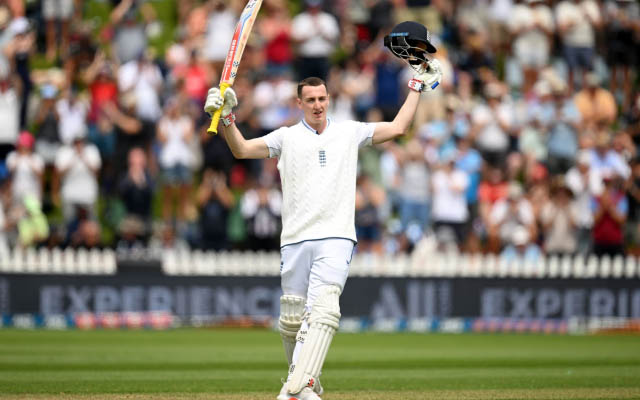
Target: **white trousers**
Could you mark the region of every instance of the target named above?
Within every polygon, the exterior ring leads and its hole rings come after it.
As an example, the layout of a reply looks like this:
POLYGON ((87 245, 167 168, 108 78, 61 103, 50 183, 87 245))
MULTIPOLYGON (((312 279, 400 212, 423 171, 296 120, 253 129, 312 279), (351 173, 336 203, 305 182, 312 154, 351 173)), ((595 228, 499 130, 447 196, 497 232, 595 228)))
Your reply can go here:
POLYGON ((288 295, 294 295, 307 298, 305 309, 309 312, 321 288, 326 285, 336 285, 343 289, 348 276, 348 272, 355 245, 352 240, 337 238, 327 238, 329 239, 312 240, 284 246, 281 250, 281 283, 283 294, 288 295))

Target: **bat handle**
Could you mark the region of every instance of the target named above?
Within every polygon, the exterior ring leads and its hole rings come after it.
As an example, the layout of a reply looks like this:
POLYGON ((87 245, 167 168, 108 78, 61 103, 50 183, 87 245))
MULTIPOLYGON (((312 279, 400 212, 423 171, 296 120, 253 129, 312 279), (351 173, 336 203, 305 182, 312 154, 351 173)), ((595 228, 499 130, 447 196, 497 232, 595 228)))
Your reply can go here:
MULTIPOLYGON (((210 126, 207 131, 209 135, 216 135, 221 114, 222 107, 216 111, 212 116, 211 122, 210 126)), ((227 83, 221 83, 219 87, 220 89, 220 94, 224 99, 224 94, 227 88, 231 86, 227 83)))

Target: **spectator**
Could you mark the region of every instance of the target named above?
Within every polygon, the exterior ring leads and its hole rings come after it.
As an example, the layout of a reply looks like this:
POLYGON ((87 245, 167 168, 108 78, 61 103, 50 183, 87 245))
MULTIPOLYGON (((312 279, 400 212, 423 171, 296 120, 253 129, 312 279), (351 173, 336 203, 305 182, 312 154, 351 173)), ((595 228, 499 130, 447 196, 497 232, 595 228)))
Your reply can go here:
POLYGON ((128 155, 128 170, 126 176, 120 182, 118 190, 126 211, 126 216, 120 223, 120 231, 122 236, 128 238, 135 237, 134 241, 140 240, 146 242, 151 232, 152 218, 152 205, 154 186, 147 165, 146 153, 140 148, 133 148, 128 155))
POLYGON ((592 211, 594 216, 593 237, 594 253, 598 256, 602 256, 607 255, 612 256, 624 254, 624 230, 629 207, 627 198, 621 187, 622 181, 619 176, 612 174, 603 175, 603 183, 604 187, 602 193, 598 196, 594 197, 592 203, 592 211))
POLYGON ((563 48, 563 56, 569 70, 568 82, 570 94, 574 91, 574 87, 575 71, 582 71, 582 81, 584 84, 584 74, 588 71, 592 71, 595 53, 596 35, 596 30, 600 28, 602 22, 599 8, 597 3, 593 0, 561 0, 555 6, 555 15, 558 31, 563 48))
POLYGON ((551 87, 548 81, 544 80, 538 80, 533 87, 533 98, 523 104, 527 109, 527 114, 523 116, 524 124, 519 134, 518 149, 526 158, 528 162, 536 161, 545 162, 547 158, 546 133, 547 128, 551 121, 549 116, 545 116, 544 113, 552 111, 550 106, 552 102, 551 87))
POLYGON ((177 99, 173 98, 168 101, 165 107, 166 113, 161 119, 158 125, 157 138, 160 145, 160 153, 159 162, 162 174, 163 202, 163 217, 166 223, 170 223, 174 215, 172 211, 174 199, 178 202, 176 215, 178 222, 186 222, 189 195, 191 190, 192 178, 192 168, 194 160, 189 144, 194 134, 193 121, 182 111, 182 106, 177 99))
MULTIPOLYGON (((479 215, 478 193, 481 178, 482 158, 478 151, 471 147, 471 142, 467 136, 457 136, 457 143, 456 168, 466 173, 469 179, 469 183, 466 192, 466 199, 469 210, 470 220, 473 224, 479 215)), ((469 231, 470 239, 477 240, 476 231, 469 231)))
POLYGON ((61 147, 56 154, 55 164, 57 180, 61 181, 59 191, 56 184, 56 197, 62 204, 64 219, 68 222, 76 219, 77 208, 84 208, 92 220, 96 218, 96 205, 98 197, 98 189, 97 174, 101 166, 101 160, 98 150, 94 145, 87 143, 83 134, 73 137, 72 143, 61 147))
POLYGON ((19 137, 16 145, 17 149, 9 154, 6 161, 8 170, 11 174, 12 181, 11 188, 12 199, 14 205, 20 205, 24 204, 27 197, 32 197, 40 203, 42 198, 42 178, 44 167, 43 159, 37 154, 33 152, 35 139, 28 131, 22 131, 19 137))
POLYGON ((113 35, 113 44, 117 61, 122 65, 134 60, 147 49, 147 38, 144 25, 137 20, 137 7, 136 0, 122 0, 112 11, 110 15, 110 19, 108 27, 113 35))
POLYGON ((356 59, 347 59, 344 70, 341 74, 341 79, 338 83, 342 94, 350 98, 354 108, 352 111, 356 114, 357 118, 366 118, 366 114, 372 107, 375 95, 374 90, 375 70, 373 66, 360 61, 356 59))
POLYGON ((485 88, 485 94, 487 98, 487 104, 478 105, 473 111, 472 116, 472 123, 470 135, 474 138, 486 162, 494 166, 500 166, 504 164, 510 144, 510 137, 513 127, 513 111, 509 104, 504 101, 503 96, 503 89, 498 83, 490 83, 485 88))
POLYGON ((199 216, 200 228, 200 245, 203 250, 213 250, 217 251, 229 249, 230 245, 227 233, 230 210, 234 206, 235 200, 232 193, 226 183, 226 175, 222 172, 208 168, 204 170, 202 182, 197 191, 196 199, 200 210, 199 216))
POLYGON ((622 110, 630 109, 632 98, 632 68, 638 61, 637 49, 639 42, 635 31, 640 24, 640 8, 637 2, 622 0, 609 0, 604 3, 604 10, 606 46, 606 54, 607 64, 611 69, 610 89, 612 94, 616 97, 620 82, 622 90, 622 110))
POLYGON ((602 191, 602 181, 604 176, 614 173, 623 179, 627 179, 630 174, 630 168, 622 156, 612 149, 610 135, 607 130, 602 130, 596 134, 596 139, 595 147, 591 150, 590 157, 590 169, 591 173, 590 178, 590 189, 593 194, 599 195, 602 191))
POLYGON ((136 147, 140 147, 149 153, 150 147, 150 141, 143 130, 143 125, 135 116, 135 105, 137 101, 136 97, 134 93, 128 93, 120 95, 117 103, 106 102, 103 106, 103 110, 106 117, 114 123, 115 139, 115 150, 112 161, 115 169, 114 174, 118 178, 126 172, 127 156, 131 150, 136 147))
POLYGON ((455 152, 449 152, 442 155, 439 166, 433 174, 432 181, 432 200, 433 198, 432 216, 436 233, 440 242, 445 242, 454 240, 458 248, 462 248, 467 230, 466 226, 469 219, 469 211, 467 206, 466 191, 469 184, 469 178, 466 173, 459 169, 455 165, 455 152), (453 237, 449 236, 453 233, 453 237))
POLYGON ((567 254, 571 255, 575 253, 577 249, 577 223, 579 219, 578 211, 572 201, 572 192, 560 179, 552 184, 551 191, 551 198, 543 205, 541 213, 540 220, 544 237, 544 249, 547 254, 567 254))
POLYGON ((547 136, 548 155, 548 169, 552 174, 565 173, 571 166, 574 162, 575 157, 578 150, 578 133, 581 129, 581 116, 572 98, 566 98, 566 85, 562 82, 556 82, 552 84, 553 101, 549 104, 545 104, 545 109, 541 110, 540 118, 545 121, 549 121, 547 136))
POLYGON ((280 126, 289 124, 298 115, 298 111, 295 107, 296 88, 296 84, 289 79, 284 75, 273 75, 255 85, 253 96, 253 103, 256 109, 258 121, 262 132, 266 133, 280 126))
POLYGON ((508 197, 495 203, 491 210, 489 225, 489 237, 490 241, 500 243, 503 245, 523 245, 521 238, 517 232, 520 227, 525 228, 527 232, 526 243, 530 243, 537 234, 533 209, 530 203, 523 194, 523 190, 520 184, 516 183, 511 183, 509 187, 508 197))
POLYGON ((489 45, 486 32, 482 28, 474 27, 468 31, 466 39, 463 37, 462 47, 459 56, 458 66, 459 78, 459 91, 467 93, 481 92, 482 88, 493 76, 493 72, 495 69, 495 62, 493 53, 485 51, 489 45))
POLYGON ((46 61, 53 62, 56 58, 58 51, 57 45, 60 44, 60 58, 64 58, 68 55, 69 45, 70 22, 74 11, 74 0, 42 0, 42 15, 46 25, 46 61), (58 40, 57 35, 58 27, 55 23, 59 23, 60 39, 58 40))
POLYGON ((428 229, 431 196, 430 179, 430 172, 425 159, 424 152, 420 143, 417 139, 413 139, 407 143, 401 170, 401 174, 402 182, 398 193, 400 204, 400 218, 403 232, 405 236, 411 244, 415 244, 428 229))
POLYGON ((381 183, 386 195, 386 199, 381 211, 382 215, 386 217, 390 216, 394 211, 399 209, 399 192, 402 182, 400 165, 404 152, 401 146, 391 140, 380 145, 382 149, 382 153, 379 158, 379 168, 381 176, 381 183))
POLYGON ((581 115, 584 127, 593 129, 606 127, 612 124, 617 118, 617 106, 612 93, 606 89, 600 86, 600 79, 597 74, 590 72, 585 75, 584 88, 575 95, 574 100, 577 108, 581 115))
POLYGON ((240 201, 240 210, 247 227, 248 241, 247 246, 253 250, 275 250, 279 248, 279 238, 281 230, 281 224, 280 219, 282 204, 282 194, 280 190, 271 187, 267 179, 262 179, 245 192, 240 201))
POLYGON ((522 93, 528 93, 538 79, 538 72, 549 64, 554 30, 554 23, 552 11, 542 0, 519 0, 513 8, 511 17, 508 21, 510 32, 513 38, 512 45, 512 51, 524 74, 524 84, 522 88, 522 93))
POLYGON ((292 27, 292 21, 287 6, 283 0, 269 0, 265 2, 264 7, 266 13, 259 22, 258 28, 258 32, 265 42, 264 48, 266 63, 266 73, 270 75, 292 75, 292 67, 293 55, 291 31, 292 27))
POLYGON ((502 260, 509 264, 511 263, 518 262, 534 263, 540 259, 541 255, 540 249, 535 243, 531 241, 529 232, 524 226, 516 226, 511 236, 511 239, 501 252, 500 256, 502 260))
POLYGON ((19 116, 20 108, 18 94, 15 88, 15 83, 13 78, 9 73, 8 67, 5 71, 0 66, 0 119, 2 122, 2 129, 0 129, 0 159, 4 160, 9 153, 15 149, 15 144, 18 138, 20 126, 19 121, 19 116))
POLYGON ((626 126, 636 148, 636 153, 640 148, 640 91, 638 91, 633 102, 631 109, 624 116, 623 122, 626 126))
POLYGON ((313 76, 326 80, 328 75, 330 64, 329 58, 337 42, 340 31, 337 20, 332 15, 322 11, 323 0, 304 0, 305 10, 293 18, 291 34, 294 41, 297 46, 297 58, 298 62, 296 67, 297 79, 301 80, 306 77, 313 76))
POLYGON ((100 247, 100 226, 92 217, 88 208, 81 205, 76 205, 73 217, 67 224, 66 229, 66 238, 63 245, 72 247, 73 248, 84 248, 89 249, 97 247, 100 247))
POLYGON ((367 51, 368 54, 366 58, 368 63, 371 63, 375 71, 375 78, 374 82, 375 94, 375 108, 382 112, 382 120, 391 120, 397 113, 401 104, 401 99, 404 94, 401 87, 398 83, 402 75, 406 70, 406 65, 395 57, 386 52, 383 48, 373 44, 367 51))
POLYGON ((203 107, 210 80, 210 74, 207 67, 203 64, 201 58, 196 50, 192 50, 188 59, 188 62, 184 65, 179 65, 174 68, 172 72, 174 78, 180 80, 182 89, 188 100, 196 106, 198 111, 203 107))
POLYGON ((114 77, 113 68, 107 61, 104 52, 98 52, 93 62, 85 71, 83 77, 84 83, 88 86, 88 90, 90 94, 90 104, 87 118, 88 124, 88 137, 91 143, 97 146, 100 152, 102 158, 106 161, 111 158, 115 150, 115 143, 116 139, 112 121, 107 116, 104 108, 107 103, 115 103, 118 99, 118 87, 114 77))
POLYGON ((209 0, 206 4, 205 10, 208 14, 206 32, 206 36, 202 44, 202 53, 205 59, 209 61, 213 68, 213 74, 218 77, 221 73, 230 43, 234 34, 237 17, 233 9, 223 0, 209 0))
POLYGON ((591 247, 592 237, 591 232, 593 225, 592 200, 592 195, 590 189, 590 171, 591 153, 587 150, 582 150, 578 153, 576 166, 572 167, 565 176, 565 181, 567 186, 572 192, 577 216, 576 225, 577 253, 585 255, 591 252, 591 247))
POLYGON ((5 73, 9 71, 11 67, 11 64, 7 56, 5 49, 10 44, 13 34, 10 29, 11 19, 11 13, 7 5, 3 4, 0 7, 0 73, 5 73))
POLYGON ((85 100, 80 98, 77 90, 73 88, 69 88, 65 91, 65 95, 56 102, 56 111, 59 123, 58 127, 58 131, 60 135, 61 141, 64 145, 70 145, 77 137, 86 136, 88 132, 88 128, 86 122, 87 115, 89 110, 88 105, 85 100))
POLYGON ((40 244, 46 241, 49 235, 49 227, 47 219, 42 210, 41 204, 38 199, 33 196, 29 195, 24 198, 23 203, 12 209, 10 220, 16 221, 18 230, 18 246, 27 247, 40 244))
POLYGON ((357 178, 356 185, 355 216, 356 235, 359 241, 358 246, 358 251, 364 253, 369 253, 382 254, 383 249, 382 244, 382 221, 380 217, 381 208, 385 201, 386 196, 384 190, 373 181, 369 175, 363 173, 357 178))
POLYGON ((94 249, 102 248, 101 229, 97 221, 93 220, 87 219, 80 223, 77 230, 72 237, 71 246, 75 248, 94 249))
POLYGON ((29 22, 25 17, 17 17, 11 23, 9 29, 13 35, 13 37, 3 50, 9 60, 13 70, 19 79, 20 85, 20 129, 26 129, 27 125, 28 103, 33 86, 30 62, 31 55, 34 51, 35 34, 31 29, 29 22))
POLYGON ((39 108, 35 118, 35 123, 38 127, 38 134, 35 146, 36 151, 43 159, 46 165, 52 165, 55 159, 55 155, 61 144, 59 129, 60 123, 56 105, 58 90, 56 86, 50 83, 45 83, 41 89, 41 100, 39 108))
POLYGON ((141 122, 143 126, 143 136, 150 139, 155 133, 155 123, 160 117, 162 113, 160 102, 160 95, 163 85, 163 80, 161 72, 158 66, 150 60, 150 55, 146 52, 141 52, 135 60, 132 60, 120 66, 117 76, 118 87, 119 93, 126 93, 131 92, 135 94, 136 101, 135 106, 136 116, 141 122))
POLYGON ((479 213, 485 227, 489 225, 491 211, 495 203, 507 197, 509 192, 509 184, 505 178, 504 171, 497 167, 488 166, 485 170, 484 177, 478 188, 479 213))

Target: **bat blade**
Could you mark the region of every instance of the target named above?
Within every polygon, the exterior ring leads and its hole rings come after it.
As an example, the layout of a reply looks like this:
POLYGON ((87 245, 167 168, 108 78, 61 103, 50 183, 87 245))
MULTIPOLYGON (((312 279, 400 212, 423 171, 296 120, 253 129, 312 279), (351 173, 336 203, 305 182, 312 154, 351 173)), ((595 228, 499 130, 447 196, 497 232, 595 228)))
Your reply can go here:
MULTIPOLYGON (((224 96, 224 91, 234 83, 243 53, 256 18, 263 0, 249 0, 243 11, 235 28, 234 34, 226 57, 220 81, 221 96, 224 96)), ((211 125, 208 130, 209 134, 217 135, 217 128, 220 118, 221 108, 212 115, 211 125)))

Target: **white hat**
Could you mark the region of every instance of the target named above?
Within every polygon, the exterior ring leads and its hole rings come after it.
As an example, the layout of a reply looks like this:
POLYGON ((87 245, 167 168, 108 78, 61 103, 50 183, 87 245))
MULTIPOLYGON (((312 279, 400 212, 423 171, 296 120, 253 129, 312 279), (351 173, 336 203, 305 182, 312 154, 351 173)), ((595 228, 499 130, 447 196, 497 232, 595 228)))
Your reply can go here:
POLYGON ((585 165, 589 165, 591 162, 591 154, 589 150, 581 150, 578 152, 577 159, 577 164, 585 165))
POLYGON ((24 17, 20 17, 13 19, 11 23, 9 24, 8 29, 13 35, 17 35, 25 33, 29 30, 29 24, 28 20, 24 17))
POLYGON ((533 88, 534 92, 538 97, 542 97, 551 94, 552 90, 551 85, 547 80, 538 80, 540 81, 536 82, 533 88))
POLYGON ((512 243, 517 246, 522 245, 526 245, 529 241, 529 233, 525 226, 519 225, 515 227, 512 233, 512 243))

